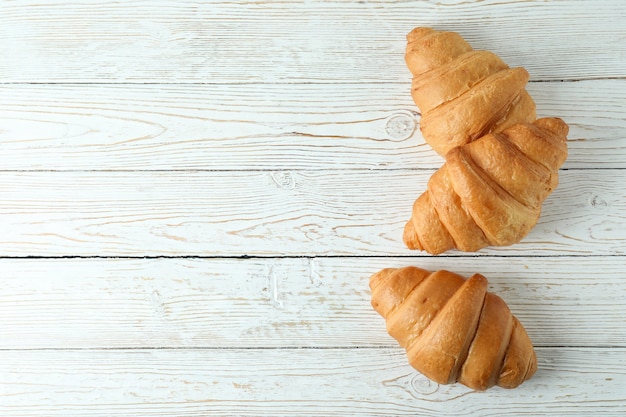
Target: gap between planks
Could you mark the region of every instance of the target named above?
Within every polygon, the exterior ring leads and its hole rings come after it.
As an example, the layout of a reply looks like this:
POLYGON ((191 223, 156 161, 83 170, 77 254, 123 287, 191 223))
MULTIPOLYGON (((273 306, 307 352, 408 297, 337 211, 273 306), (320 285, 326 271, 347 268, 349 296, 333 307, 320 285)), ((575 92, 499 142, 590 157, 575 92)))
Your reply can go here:
MULTIPOLYGON (((122 255, 48 255, 0 256, 0 260, 62 260, 66 259, 123 260, 182 260, 186 259, 197 260, 250 260, 259 259, 263 260, 282 259, 304 259, 308 260, 323 259, 369 259, 400 258, 404 259, 417 258, 433 258, 428 253, 422 252, 413 254, 401 255, 403 254, 347 255, 280 255, 217 255, 213 256, 205 255, 148 255, 142 256, 122 255)), ((519 259, 526 258, 589 258, 616 257, 626 257, 624 254, 554 254, 550 255, 532 254, 525 255, 513 254, 496 254, 468 253, 452 250, 447 254, 440 254, 434 257, 439 258, 480 258, 484 259, 493 258, 519 259)))
MULTIPOLYGON (((92 352, 125 351, 145 352, 158 351, 255 351, 278 350, 395 350, 403 350, 398 344, 389 344, 391 345, 361 346, 247 346, 191 346, 169 347, 132 346, 124 347, 72 347, 68 348, 50 347, 22 348, 0 348, 0 352, 24 352, 51 351, 74 352, 92 352)), ((553 345, 533 344, 534 348, 545 350, 567 349, 588 350, 605 350, 626 349, 626 345, 617 344, 607 345, 576 345, 572 344, 564 345, 553 345)))
MULTIPOLYGON (((287 86, 296 85, 340 85, 344 86, 357 85, 405 85, 410 82, 410 76, 404 81, 368 81, 360 82, 338 81, 284 81, 284 80, 268 82, 269 81, 254 82, 250 81, 246 82, 169 82, 162 81, 158 82, 142 82, 138 81, 132 82, 127 81, 95 82, 89 81, 85 82, 75 81, 50 82, 0 81, 0 86, 44 86, 48 85, 55 86, 160 86, 247 86, 268 85, 279 86, 283 85, 287 86)), ((588 81, 621 80, 626 80, 626 76, 601 76, 597 77, 590 77, 554 79, 545 79, 529 80, 528 84, 539 83, 572 83, 588 81)))

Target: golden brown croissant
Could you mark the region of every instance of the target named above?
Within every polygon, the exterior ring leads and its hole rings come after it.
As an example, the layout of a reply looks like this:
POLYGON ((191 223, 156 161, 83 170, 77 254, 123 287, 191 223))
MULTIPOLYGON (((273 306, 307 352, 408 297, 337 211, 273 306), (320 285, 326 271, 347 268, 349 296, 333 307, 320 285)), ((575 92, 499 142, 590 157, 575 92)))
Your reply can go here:
POLYGON ((415 266, 398 269, 385 269, 373 275, 370 280, 372 306, 386 321, 388 333, 406 349, 410 364, 422 374, 440 384, 459 382, 473 389, 484 390, 494 385, 512 389, 532 377, 537 368, 537 359, 531 342, 522 324, 513 316, 504 301, 499 297, 487 291, 488 281, 483 275, 476 274, 466 281, 462 276, 444 270, 431 273, 415 266))
POLYGON ((542 118, 531 124, 518 124, 498 133, 492 133, 461 147, 456 147, 447 154, 445 164, 433 174, 428 183, 427 190, 414 202, 412 216, 404 230, 403 240, 408 248, 424 250, 432 254, 438 254, 453 248, 468 252, 476 251, 486 246, 504 246, 519 242, 534 227, 540 215, 542 203, 557 185, 559 168, 567 158, 567 140, 568 126, 559 118, 542 118))
POLYGON ((524 68, 510 68, 495 54, 485 51, 475 51, 458 33, 437 31, 430 28, 416 28, 407 35, 407 44, 405 58, 408 67, 413 75, 412 96, 421 113, 420 129, 425 140, 437 153, 444 155, 453 147, 463 145, 492 131, 497 132, 515 124, 532 122, 536 118, 534 101, 524 88, 530 76, 524 68))

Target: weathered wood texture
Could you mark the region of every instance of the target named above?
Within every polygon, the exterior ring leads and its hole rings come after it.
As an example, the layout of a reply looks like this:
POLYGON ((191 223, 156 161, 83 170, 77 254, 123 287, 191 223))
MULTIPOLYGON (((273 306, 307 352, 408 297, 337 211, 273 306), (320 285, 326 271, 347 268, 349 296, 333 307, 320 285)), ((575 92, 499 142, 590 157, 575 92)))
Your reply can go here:
MULTIPOLYGON (((425 188, 432 171, 349 171, 224 172, 0 172, 0 213, 4 222, 3 239, 0 243, 0 256, 153 256, 164 255, 237 256, 250 255, 279 256, 356 255, 363 256, 420 254, 406 250, 401 240, 402 230, 410 215, 413 201, 425 188)), ((624 255, 624 232, 626 223, 625 170, 561 170, 559 187, 546 200, 539 223, 520 244, 502 248, 485 249, 477 254, 560 255, 624 255)))
POLYGON ((502 1, 195 1, 16 0, 0 2, 0 285, 0 415, 14 417, 66 416, 355 415, 493 416, 512 415, 622 416, 626 414, 626 327, 623 314, 626 291, 626 163, 626 3, 620 0, 502 1), (539 116, 558 116, 570 123, 570 154, 537 227, 517 246, 434 257, 404 249, 400 236, 412 204, 441 160, 421 139, 417 109, 409 98, 410 76, 404 62, 405 34, 417 25, 459 31, 475 48, 492 50, 512 66, 525 66, 532 76, 527 88, 536 101, 539 116), (368 276, 379 269, 408 265, 488 276, 491 290, 499 294, 523 323, 537 347, 539 372, 515 391, 496 389, 476 394, 459 385, 438 387, 413 370, 369 304, 368 276))
POLYGON ((3 3, 0 18, 1 55, 0 76, 3 82, 201 82, 205 83, 344 82, 398 82, 408 78, 403 59, 406 33, 416 26, 429 26, 461 32, 475 48, 491 50, 499 54, 510 66, 526 66, 534 80, 550 80, 617 77, 624 77, 625 30, 626 11, 621 0, 604 0, 600 2, 560 1, 399 1, 395 2, 349 1, 272 1, 252 2, 245 0, 218 2, 147 0, 120 2, 93 0, 80 2, 19 0, 3 3))
POLYGON ((500 295, 524 325, 536 346, 626 346, 626 324, 623 317, 626 282, 622 276, 624 257, 559 257, 546 260, 526 257, 460 258, 451 263, 449 258, 362 258, 162 259, 56 259, 47 260, 9 259, 0 260, 4 283, 0 288, 0 315, 4 320, 0 333, 0 349, 126 348, 131 347, 179 348, 188 347, 214 348, 347 347, 374 347, 395 346, 395 341, 386 334, 384 322, 370 306, 369 276, 382 268, 415 265, 431 270, 451 269, 468 277, 478 271, 490 279, 490 290, 500 295))
POLYGON ((535 377, 513 391, 497 388, 483 393, 473 392, 459 385, 439 386, 429 381, 406 365, 405 353, 396 348, 366 349, 246 349, 174 350, 0 351, 0 373, 6 383, 0 413, 17 417, 63 416, 102 417, 137 415, 148 416, 176 415, 181 416, 266 415, 358 415, 377 416, 400 415, 439 416, 566 415, 588 415, 619 416, 626 413, 626 351, 622 349, 541 348, 537 350, 539 368, 535 377))
MULTIPOLYGON (((419 130, 419 116, 409 94, 410 80, 400 84, 371 83, 339 85, 310 84, 249 86, 245 85, 170 85, 157 87, 150 85, 97 86, 89 85, 0 85, 0 118, 2 145, 0 167, 4 170, 144 170, 199 169, 203 170, 364 169, 393 169, 438 168, 442 160, 423 140, 419 130)), ((539 117, 562 117, 570 124, 569 153, 565 168, 626 168, 626 80, 593 80, 589 81, 554 83, 531 83, 527 88, 537 102, 539 117)))

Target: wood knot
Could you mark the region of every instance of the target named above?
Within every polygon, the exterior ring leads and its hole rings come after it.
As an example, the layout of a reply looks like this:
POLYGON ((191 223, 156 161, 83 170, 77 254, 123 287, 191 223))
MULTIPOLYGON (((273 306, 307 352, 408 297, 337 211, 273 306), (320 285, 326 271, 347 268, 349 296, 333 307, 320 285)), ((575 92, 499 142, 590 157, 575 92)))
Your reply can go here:
POLYGON ((413 392, 422 396, 434 394, 439 388, 439 384, 431 380, 419 373, 415 373, 410 381, 410 387, 413 392))
POLYGON ((387 118, 385 129, 389 137, 394 140, 405 140, 412 136, 416 128, 416 123, 414 115, 410 112, 399 112, 387 118))
POLYGON ((608 207, 608 202, 598 195, 593 195, 590 199, 590 205, 597 208, 604 208, 608 207))
POLYGON ((414 373, 403 375, 394 379, 382 382, 386 386, 391 386, 399 388, 403 390, 416 399, 420 399, 426 396, 432 395, 438 391, 440 387, 439 384, 432 381, 418 372, 414 372, 414 373))
POLYGON ((296 188, 296 183, 294 175, 290 172, 275 172, 270 174, 271 178, 278 188, 285 189, 289 189, 291 190, 296 188))

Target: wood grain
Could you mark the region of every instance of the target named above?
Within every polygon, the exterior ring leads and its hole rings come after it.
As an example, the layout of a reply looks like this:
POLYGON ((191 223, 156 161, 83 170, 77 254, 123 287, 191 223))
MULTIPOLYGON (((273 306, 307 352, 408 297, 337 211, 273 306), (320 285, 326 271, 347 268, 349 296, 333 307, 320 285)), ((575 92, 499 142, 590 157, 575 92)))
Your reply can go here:
MULTIPOLYGON (((4 170, 176 170, 394 169, 438 168, 443 160, 423 141, 419 128, 419 114, 409 95, 410 81, 400 84, 382 84, 376 83, 333 85, 318 84, 268 85, 252 88, 246 85, 168 85, 156 87, 151 85, 10 85, 0 86, 0 167, 4 170)), ((626 80, 594 80, 590 81, 557 83, 531 83, 528 89, 535 99, 540 117, 562 117, 570 124, 568 168, 626 168, 626 146, 624 142, 626 127, 626 80)))
MULTIPOLYGON (((280 256, 353 255, 364 256, 387 255, 420 255, 404 248, 401 238, 404 225, 410 216, 412 202, 425 189, 431 170, 404 171, 164 172, 0 172, 0 215, 4 221, 3 239, 0 243, 0 256, 186 256, 238 256, 249 255, 280 256)), ((624 226, 626 219, 624 180, 625 170, 567 170, 561 172, 559 186, 544 204, 543 213, 539 223, 521 243, 508 247, 483 250, 477 254, 569 255, 607 255, 624 254, 624 226)))
POLYGON ((0 336, 0 349, 182 348, 187 347, 220 348, 277 348, 395 346, 395 341, 387 335, 384 322, 370 306, 369 276, 382 268, 415 265, 431 270, 450 269, 469 277, 478 271, 490 279, 490 290, 501 296, 524 325, 536 346, 626 346, 626 325, 623 319, 623 301, 626 294, 626 284, 621 275, 625 257, 605 257, 511 258, 489 257, 455 259, 453 264, 446 258, 163 259, 54 259, 48 260, 0 259, 3 283, 0 287, 0 316, 3 320, 0 336))
POLYGON ((406 80, 408 72, 402 59, 406 35, 414 26, 431 26, 460 32, 477 49, 488 49, 500 55, 510 66, 526 66, 534 80, 582 79, 626 76, 623 57, 626 52, 625 31, 626 8, 621 0, 607 0, 587 6, 575 0, 553 2, 533 1, 472 1, 462 2, 416 1, 381 2, 365 1, 262 1, 199 2, 188 0, 175 2, 144 0, 121 2, 90 0, 77 3, 57 0, 36 3, 30 0, 17 0, 3 4, 0 16, 0 37, 5 40, 0 46, 0 75, 3 82, 85 83, 122 82, 176 83, 181 82, 217 83, 336 82, 394 82, 406 80))
POLYGON ((459 385, 437 386, 409 368, 403 350, 389 349, 250 349, 94 351, 0 351, 0 373, 7 385, 0 395, 0 413, 14 417, 55 416, 160 416, 259 415, 282 416, 307 415, 381 415, 459 416, 542 415, 548 412, 555 415, 588 415, 618 416, 626 413, 626 395, 623 388, 626 383, 626 351, 622 349, 537 348, 539 368, 534 377, 513 391, 497 388, 481 393, 471 391, 459 385))
POLYGON ((0 416, 16 417, 331 415, 501 416, 505 415, 626 416, 626 324, 624 320, 626 231, 626 111, 626 3, 620 0, 584 1, 407 0, 327 1, 262 0, 196 1, 13 0, 0 3, 0 372, 0 416), (419 25, 459 31, 475 48, 494 51, 512 66, 523 66, 532 74, 528 89, 536 101, 539 116, 560 116, 570 124, 569 157, 537 227, 518 246, 434 257, 404 249, 400 237, 412 203, 441 161, 419 135, 419 115, 409 96, 410 76, 403 59, 406 32, 419 25), (496 389, 479 394, 458 386, 437 386, 413 370, 369 302, 368 276, 381 268, 409 265, 452 270, 467 275, 480 271, 526 327, 537 349, 539 369, 535 377, 514 391, 496 389))

